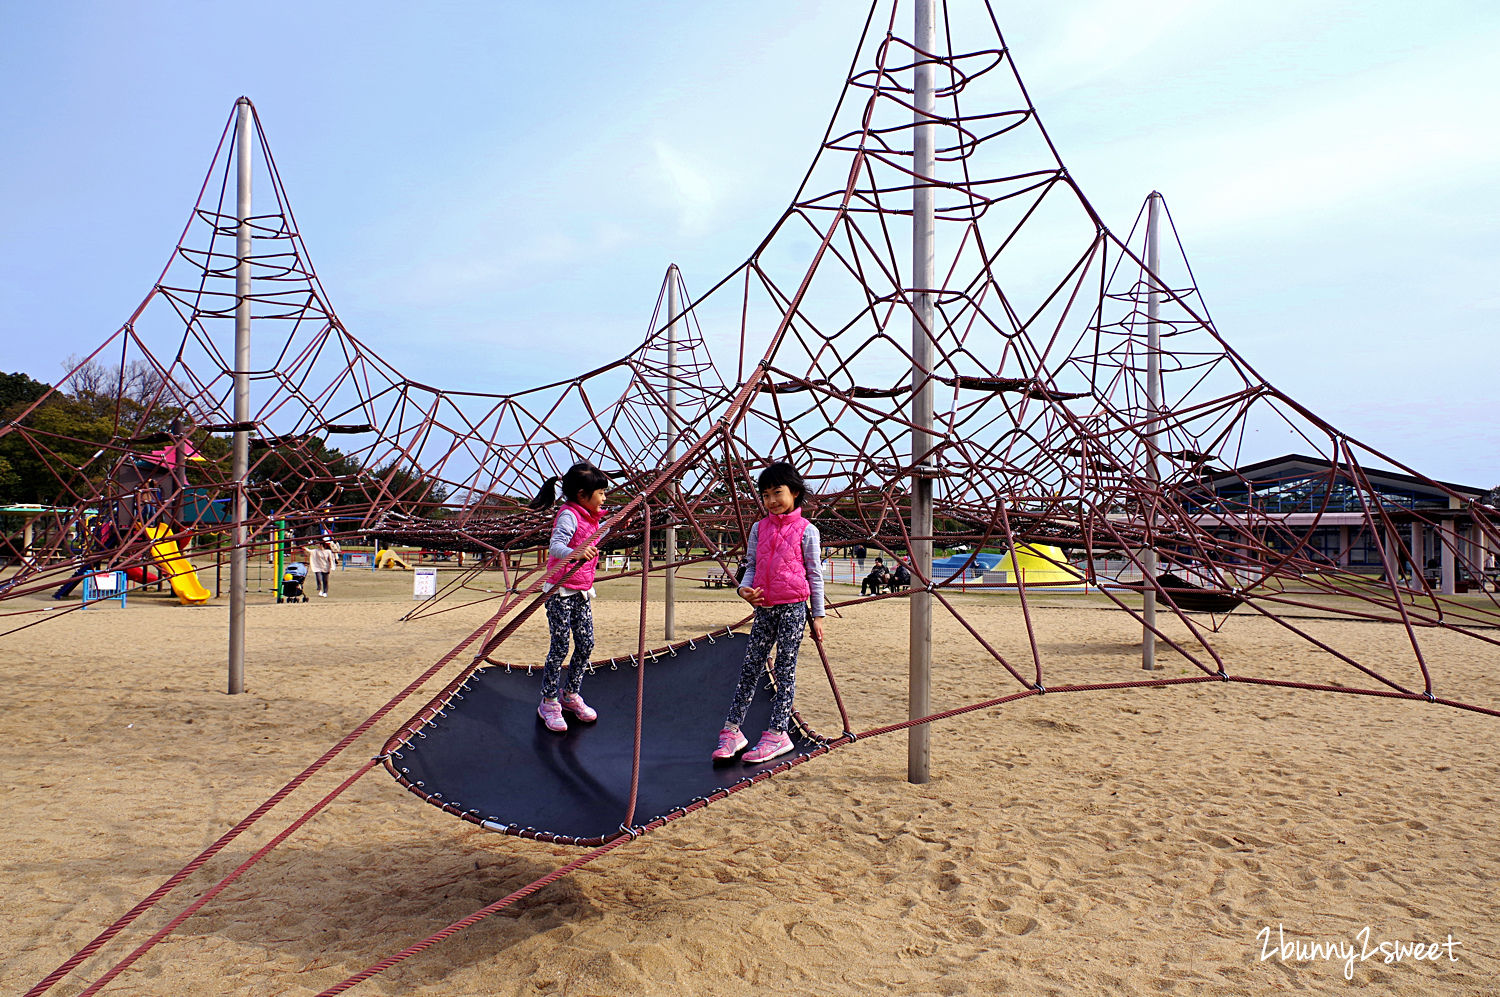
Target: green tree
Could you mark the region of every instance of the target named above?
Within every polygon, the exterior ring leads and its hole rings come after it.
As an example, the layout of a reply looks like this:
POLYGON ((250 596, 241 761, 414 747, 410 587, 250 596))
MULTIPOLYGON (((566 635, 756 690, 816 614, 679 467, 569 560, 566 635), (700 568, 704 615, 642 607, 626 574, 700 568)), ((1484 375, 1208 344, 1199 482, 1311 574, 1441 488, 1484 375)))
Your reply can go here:
POLYGON ((113 436, 113 420, 99 417, 94 408, 61 393, 46 394, 50 387, 23 374, 0 375, 0 394, 9 402, 0 413, 0 459, 8 470, 0 473, 0 503, 68 504, 96 493, 108 463, 94 459, 113 436), (12 424, 30 404, 45 396, 45 400, 21 420, 12 424))
MULTIPOLYGON (((70 360, 66 391, 53 388, 22 373, 0 374, 0 502, 67 505, 109 491, 106 478, 122 448, 143 455, 171 443, 166 431, 183 416, 175 389, 165 383, 154 367, 140 360, 118 367, 70 360), (45 399, 24 419, 7 431, 6 427, 38 399, 45 399)), ((188 438, 207 461, 188 465, 189 484, 211 483, 223 477, 212 467, 229 453, 229 442, 190 427, 188 438)))
POLYGON ((270 448, 262 453, 252 455, 248 478, 250 486, 260 497, 260 502, 275 514, 292 515, 311 512, 329 504, 344 504, 347 500, 344 496, 350 481, 360 473, 357 463, 318 437, 309 438, 270 448))
POLYGON ((21 483, 21 479, 6 457, 0 455, 0 497, 6 496, 16 492, 21 483))
POLYGON ((23 435, 13 429, 7 433, 4 428, 33 402, 45 395, 51 387, 21 372, 0 373, 0 435, 0 477, 0 502, 35 502, 33 485, 25 479, 10 458, 27 449, 23 435))
POLYGON ((398 459, 365 473, 363 487, 367 500, 374 504, 410 515, 444 519, 449 513, 444 506, 450 492, 443 484, 402 465, 398 459))
POLYGON ((120 365, 107 365, 94 360, 84 362, 71 355, 64 365, 68 372, 66 386, 70 397, 97 417, 117 421, 121 436, 129 437, 167 431, 173 422, 183 416, 180 392, 154 365, 143 360, 133 360, 120 365))
POLYGON ((0 416, 7 420, 14 417, 26 406, 40 398, 52 387, 47 384, 36 380, 21 372, 14 372, 9 374, 0 373, 0 416))

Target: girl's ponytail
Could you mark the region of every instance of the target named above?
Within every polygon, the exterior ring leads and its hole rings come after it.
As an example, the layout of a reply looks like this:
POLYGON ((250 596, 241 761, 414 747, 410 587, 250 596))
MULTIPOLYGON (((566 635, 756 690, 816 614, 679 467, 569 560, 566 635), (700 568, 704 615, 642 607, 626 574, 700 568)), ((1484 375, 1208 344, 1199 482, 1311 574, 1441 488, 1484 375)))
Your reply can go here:
POLYGON ((553 476, 546 480, 537 494, 528 504, 529 508, 536 510, 546 509, 553 505, 556 499, 556 485, 560 480, 558 476, 553 476))
POLYGON ((609 479, 603 472, 587 461, 575 463, 562 477, 554 476, 545 481, 537 495, 529 504, 530 508, 539 510, 550 507, 556 500, 556 485, 561 482, 563 498, 568 501, 576 501, 580 495, 609 487, 609 479))

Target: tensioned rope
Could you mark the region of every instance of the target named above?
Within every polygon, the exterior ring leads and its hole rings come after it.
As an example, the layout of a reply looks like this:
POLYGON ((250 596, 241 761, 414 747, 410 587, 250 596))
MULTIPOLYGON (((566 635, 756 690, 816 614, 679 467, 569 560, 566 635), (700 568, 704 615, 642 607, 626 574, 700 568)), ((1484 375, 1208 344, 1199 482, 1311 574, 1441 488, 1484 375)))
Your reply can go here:
MULTIPOLYGON (((636 829, 629 828, 634 812, 633 798, 622 826, 627 833, 495 902, 362 971, 323 993, 337 994, 423 951, 649 831, 832 749, 854 742, 1046 694, 1181 686, 1223 681, 1310 691, 1319 691, 1427 702, 1500 718, 1500 711, 1446 698, 1393 689, 1367 689, 1345 686, 1220 674, 1044 687, 1038 685, 1013 693, 852 734, 832 668, 821 640, 815 642, 846 732, 817 750, 757 774, 754 778, 636 829)), ((494 625, 504 611, 487 621, 315 762, 124 916, 26 993, 26 997, 39 997, 160 900, 370 728, 494 625)), ((368 761, 288 825, 261 848, 85 989, 80 997, 98 992, 337 798, 378 763, 378 758, 368 761)), ((632 788, 638 787, 641 716, 637 709, 632 788)), ((642 669, 638 673, 637 701, 643 698, 642 669)), ((829 604, 834 610, 872 599, 829 604)), ((648 599, 642 592, 641 633, 648 599)), ((540 604, 538 599, 526 607, 531 612, 540 604)), ((643 648, 638 651, 638 661, 645 661, 643 648)), ((889 592, 880 599, 900 597, 889 592)), ((643 582, 649 575, 643 564, 643 582)))
MULTIPOLYGON (((855 539, 893 555, 921 539, 908 535, 898 483, 922 465, 940 475, 948 465, 970 473, 939 507, 951 540, 974 548, 954 576, 915 578, 1022 687, 1022 691, 855 735, 824 646, 816 645, 843 725, 842 736, 746 782, 748 786, 837 745, 1046 693, 1231 682, 1432 702, 1493 716, 1497 711, 1438 696, 1417 631, 1430 625, 1496 644, 1478 629, 1500 622, 1500 604, 1491 596, 1465 602, 1435 588, 1417 568, 1421 537, 1407 545, 1399 530, 1449 530, 1445 512, 1394 513, 1380 501, 1366 465, 1388 457, 1361 447, 1263 380, 1218 336, 1195 289, 1147 274, 1140 253, 1112 236, 1062 166, 1005 46, 942 55, 919 51, 894 34, 895 3, 871 69, 857 73, 859 53, 798 197, 750 259, 688 310, 744 274, 737 380, 718 384, 711 363, 664 367, 657 336, 634 354, 568 381, 507 396, 469 396, 475 403, 403 378, 342 328, 316 279, 256 117, 278 209, 250 223, 276 250, 254 258, 270 285, 250 294, 265 319, 315 331, 250 376, 273 390, 250 424, 231 423, 215 401, 232 369, 207 331, 234 297, 213 289, 234 258, 215 246, 237 223, 225 204, 230 162, 216 155, 175 255, 191 264, 186 280, 169 280, 172 262, 117 336, 120 384, 132 349, 142 350, 155 377, 136 413, 115 393, 109 461, 131 460, 167 407, 198 420, 198 442, 214 432, 257 432, 256 529, 290 508, 305 528, 332 514, 354 517, 348 532, 431 538, 489 558, 528 548, 535 528, 511 497, 565 456, 611 460, 628 471, 631 500, 599 530, 599 542, 631 543, 639 522, 642 556, 635 741, 624 840, 631 839, 640 779, 645 625, 653 516, 685 524, 724 572, 753 503, 738 492, 757 454, 795 452, 827 482, 827 512, 855 539), (1115 553, 1140 570, 1142 549, 1165 550, 1200 568, 1211 586, 1388 688, 1370 689, 1232 675, 1205 632, 1159 577, 1140 580, 1204 648, 1197 652, 1112 589, 1101 589, 1115 608, 1194 664, 1199 676, 1047 687, 1033 613, 1034 584, 1015 579, 1032 667, 1006 659, 948 596, 997 537, 1014 551, 1054 539, 1082 552, 1092 582, 1096 555, 1115 553), (1351 489, 1384 572, 1377 584, 1328 573, 1326 553, 1253 500, 1258 483, 1237 472, 1221 472, 1252 495, 1205 509, 1206 460, 1239 453, 1252 405, 1264 403, 1332 463, 1312 487, 1315 510, 1328 511, 1340 489, 1351 489), (906 354, 888 331, 919 292, 935 295, 941 320, 928 330, 941 360, 918 377, 952 390, 941 442, 928 455, 903 455, 900 441, 916 427, 909 412, 875 403, 916 395, 911 384, 879 385, 855 376, 863 352, 906 354), (1093 230, 1041 303, 1004 291, 997 263, 1053 190, 1071 191, 1093 230), (1269 579, 1306 579, 1314 594, 1354 599, 1337 613, 1404 626, 1421 682, 1395 680, 1271 608, 1319 605, 1269 579), (940 221, 961 225, 960 246, 939 289, 908 288, 896 259, 892 222, 906 213, 892 203, 923 182, 950 198, 940 221), (952 109, 931 119, 952 138, 941 159, 959 167, 960 180, 914 175, 901 136, 911 134, 911 92, 898 78, 921 62, 948 71, 952 109), (1161 322, 1175 345, 1160 356, 1182 381, 1165 412, 1149 412, 1140 380, 1146 300, 1158 293, 1177 310, 1161 322), (1055 161, 1006 176, 970 175, 981 149, 1024 125, 1036 127, 1055 161), (864 305, 845 325, 818 326, 806 305, 814 274, 852 280, 864 305), (134 325, 158 299, 175 308, 186 326, 173 364, 156 362, 134 325), (1015 77, 1021 104, 999 114, 960 114, 957 100, 1001 67, 1015 77), (766 250, 784 229, 819 242, 798 283, 779 282, 766 250), (754 280, 777 316, 768 346, 747 377, 743 369, 754 280), (343 464, 327 456, 318 432, 374 432, 343 464), (658 410, 671 387, 692 393, 697 409, 662 428, 658 410), (825 179, 817 171, 824 151, 851 155, 847 175, 825 179), (855 127, 836 130, 846 98, 867 90, 855 127), (628 385, 602 408, 592 384, 628 375, 628 385), (1095 309, 1081 332, 1064 330, 1076 302, 1095 309), (187 246, 195 221, 210 228, 207 250, 187 246), (197 369, 181 358, 191 345, 209 359, 197 369), (204 200, 213 176, 222 176, 218 205, 204 200), (992 335, 1000 358, 980 353, 980 335, 992 335), (661 461, 668 440, 685 445, 677 460, 661 461), (1117 287, 1113 274, 1137 268, 1143 276, 1117 287), (901 119, 894 127, 875 120, 882 105, 901 119), (317 382, 313 370, 328 356, 333 371, 317 382), (890 65, 895 50, 910 52, 911 66, 890 65), (438 510, 456 513, 450 522, 420 521, 438 510), (970 253, 980 262, 974 273, 957 272, 970 253), (1411 583, 1400 581, 1402 558, 1413 562, 1411 583), (1124 316, 1105 315, 1106 302, 1124 305, 1124 316), (693 472, 702 495, 680 487, 693 472), (1232 389, 1204 388, 1229 375, 1232 389), (852 329, 852 351, 835 341, 852 329)), ((543 603, 542 576, 514 585, 506 563, 501 610, 424 675, 29 993, 40 995, 154 905, 472 644, 484 661, 543 603)), ((27 423, 40 398, 0 431, 19 434, 40 461, 60 468, 61 495, 77 506, 122 501, 121 485, 73 475, 64 437, 27 423)), ((1500 528, 1478 508, 1468 542, 1446 541, 1458 571, 1482 571, 1486 543, 1500 548, 1500 528)), ((68 568, 52 564, 0 598, 39 591, 68 568)), ((195 472, 209 492, 233 487, 219 458, 195 472)), ((260 859, 259 852, 169 924, 170 931, 260 859)), ((648 830, 743 788, 738 785, 645 825, 648 830)), ((609 850, 600 849, 532 884, 537 889, 609 850)), ((467 925, 457 922, 397 957, 404 959, 467 925)), ((102 987, 158 940, 155 936, 95 984, 102 987)), ((281 841, 343 790, 342 786, 285 829, 281 841)), ((1453 488, 1430 482, 1452 508, 1453 488)))
MULTIPOLYGON (((40 997, 142 915, 153 908, 184 881, 344 751, 452 661, 499 620, 507 610, 502 610, 473 632, 342 738, 331 748, 175 873, 156 889, 28 991, 24 997, 40 997)), ((359 769, 361 776, 374 765, 373 761, 359 769)))
MULTIPOLYGON (((1305 690, 1335 692, 1378 697, 1427 701, 1498 717, 1499 711, 1443 699, 1433 699, 1415 694, 1312 683, 1262 680, 1228 675, 1205 675, 1183 677, 1133 680, 1125 682, 1072 684, 1045 688, 1036 687, 942 711, 924 717, 872 728, 856 735, 848 732, 847 716, 844 715, 846 734, 826 743, 809 755, 789 760, 738 785, 692 803, 680 811, 655 820, 613 840, 498 901, 480 909, 399 952, 376 963, 323 992, 317 997, 333 997, 505 908, 623 844, 716 801, 831 750, 862 740, 1009 704, 1032 697, 1067 692, 1087 692, 1196 685, 1217 682, 1239 682, 1305 690)), ((819 653, 823 654, 822 643, 818 642, 819 653)))

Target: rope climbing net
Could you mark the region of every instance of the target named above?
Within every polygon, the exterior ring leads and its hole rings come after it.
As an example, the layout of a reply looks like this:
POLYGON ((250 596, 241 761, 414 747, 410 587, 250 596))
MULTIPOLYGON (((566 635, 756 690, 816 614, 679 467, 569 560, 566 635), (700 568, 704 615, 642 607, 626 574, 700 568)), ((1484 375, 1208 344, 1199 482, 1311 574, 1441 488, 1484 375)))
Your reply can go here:
MULTIPOLYGON (((1028 96, 988 3, 941 5, 937 51, 919 50, 904 31, 898 0, 875 0, 826 134, 791 204, 741 266, 696 298, 669 272, 641 345, 620 359, 560 382, 504 395, 444 390, 408 379, 342 325, 318 280, 257 117, 254 165, 269 178, 271 207, 248 218, 251 252, 240 254, 228 124, 183 235, 147 299, 63 383, 0 426, 57 479, 56 496, 25 564, 0 595, 7 634, 44 619, 19 598, 51 588, 76 569, 62 546, 91 508, 116 521, 120 541, 91 562, 98 570, 146 566, 153 538, 131 526, 169 524, 178 547, 223 543, 220 509, 244 495, 248 546, 266 545, 277 524, 476 555, 419 614, 487 601, 492 615, 432 668, 184 869, 188 875, 448 665, 466 657, 466 669, 386 745, 386 758, 441 712, 541 604, 538 558, 551 521, 524 506, 543 479, 587 459, 614 476, 616 505, 601 528, 604 551, 640 551, 641 611, 636 673, 647 670, 645 579, 653 542, 670 526, 679 540, 657 563, 733 574, 758 511, 753 474, 772 459, 792 460, 810 485, 810 512, 827 546, 902 555, 922 540, 967 553, 913 579, 1002 668, 1006 683, 974 703, 856 733, 827 668, 844 730, 819 749, 1045 693, 1214 682, 1272 685, 1433 702, 1500 716, 1443 684, 1432 648, 1455 637, 1495 645, 1500 606, 1492 592, 1453 593, 1425 573, 1430 548, 1455 578, 1481 579, 1500 541, 1495 510, 1352 439, 1267 382, 1216 330, 1169 216, 1168 252, 1148 269, 1142 219, 1123 240, 1106 226, 1063 165, 1028 96), (1054 681, 1031 607, 1041 593, 1085 584, 1116 610, 1179 655, 1188 675, 1087 683, 1054 681), (1251 615, 1324 652, 1333 671, 1319 683, 1276 678, 1222 655, 1209 612, 1251 615), (967 620, 957 589, 1013 593, 1027 630, 1019 656, 967 620), (1408 653, 1397 667, 1321 635, 1305 616, 1398 626, 1408 653), (936 286, 915 287, 908 260, 914 187, 936 191, 936 286), (921 65, 937 77, 935 169, 915 172, 914 74, 921 65), (249 263, 256 359, 242 372, 229 352, 240 265, 249 263), (1257 477, 1252 434, 1295 441, 1294 472, 1257 477), (911 535, 912 480, 932 480, 936 523, 931 537, 911 535), (934 321, 918 324, 934 362, 915 370, 912 330, 918 295, 932 297, 934 321), (66 428, 54 417, 70 385, 70 403, 92 406, 89 433, 66 428), (984 549, 1024 553, 1046 571, 992 571, 984 549), (235 480, 229 439, 250 433, 250 474, 235 480), (231 402, 236 374, 249 376, 252 414, 237 420, 231 402), (479 571, 503 572, 498 593, 475 584, 479 571), (929 429, 913 409, 919 398, 933 398, 929 429), (1398 502, 1383 483, 1398 478, 1410 488, 1398 502)), ((638 719, 630 798, 619 835, 546 878, 547 882, 712 799, 646 820, 635 818, 642 727, 638 719)), ((543 879, 326 991, 336 994, 546 884, 543 879)), ((180 883, 176 876, 29 993, 44 993, 180 883)), ((906 596, 903 591, 834 601, 833 608, 906 596)), ((109 970, 86 994, 112 980, 138 953, 109 970)))

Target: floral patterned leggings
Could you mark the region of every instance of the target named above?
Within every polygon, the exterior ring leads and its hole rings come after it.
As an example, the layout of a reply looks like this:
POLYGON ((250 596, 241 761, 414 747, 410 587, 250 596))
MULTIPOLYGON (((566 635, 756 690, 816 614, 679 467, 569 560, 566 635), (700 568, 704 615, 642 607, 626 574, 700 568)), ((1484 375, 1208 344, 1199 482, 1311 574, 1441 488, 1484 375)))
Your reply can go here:
POLYGON ((740 726, 744 720, 774 642, 776 655, 773 677, 775 687, 768 730, 785 732, 789 727, 795 691, 795 679, 798 651, 806 626, 807 607, 804 602, 755 608, 739 683, 726 719, 726 726, 740 726))
POLYGON ((544 663, 541 695, 543 699, 558 699, 562 665, 567 656, 570 634, 573 642, 573 655, 564 692, 578 694, 595 643, 590 601, 583 593, 573 595, 552 595, 545 604, 550 634, 549 651, 544 663))

